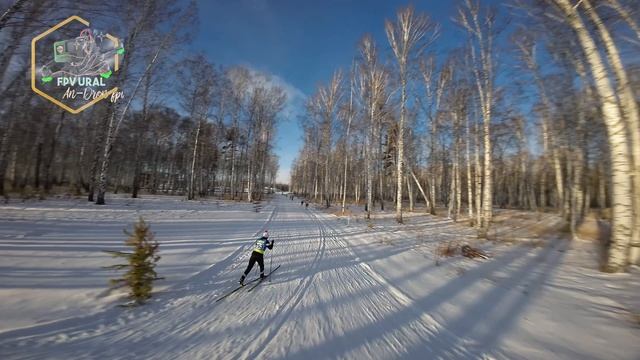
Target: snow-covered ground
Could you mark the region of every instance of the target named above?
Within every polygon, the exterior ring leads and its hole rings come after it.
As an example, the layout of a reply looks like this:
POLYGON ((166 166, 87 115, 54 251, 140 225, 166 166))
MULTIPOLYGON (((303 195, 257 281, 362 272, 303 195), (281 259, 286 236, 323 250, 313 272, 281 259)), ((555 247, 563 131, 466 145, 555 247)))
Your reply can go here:
POLYGON ((110 196, 109 205, 97 206, 82 199, 37 201, 0 206, 0 300, 0 331, 22 327, 101 310, 118 300, 118 294, 107 291, 108 279, 116 277, 117 273, 101 267, 122 262, 102 252, 104 250, 125 250, 123 243, 126 238, 123 229, 132 230, 133 223, 141 216, 148 222, 161 245, 161 259, 157 271, 167 279, 156 283, 159 290, 173 286, 229 256, 242 244, 251 243, 256 231, 270 217, 268 212, 255 213, 253 205, 218 202, 187 202, 175 197, 149 197, 134 199, 110 196))
POLYGON ((434 359, 640 359, 640 271, 614 275, 597 272, 596 247, 590 242, 536 239, 494 243, 475 241, 472 229, 443 218, 412 214, 405 225, 395 224, 390 216, 377 219, 370 225, 354 217, 350 221, 300 206, 300 201, 278 196, 256 213, 252 205, 217 202, 187 202, 168 197, 147 197, 137 200, 110 197, 110 205, 96 206, 80 200, 53 200, 0 205, 0 359, 156 358, 161 359, 263 358, 434 359), (105 290, 108 279, 116 274, 101 268, 116 261, 100 251, 122 248, 122 229, 129 228, 139 215, 145 217, 162 246, 158 274, 165 277, 149 305, 128 309, 113 306, 123 300, 105 290), (266 267, 283 265, 271 278, 249 293, 244 289, 217 303, 216 299, 233 288, 248 259, 251 241, 266 227, 277 245, 266 258, 266 267), (466 241, 494 255, 490 260, 470 260, 459 256, 436 259, 436 247, 449 241, 466 241))

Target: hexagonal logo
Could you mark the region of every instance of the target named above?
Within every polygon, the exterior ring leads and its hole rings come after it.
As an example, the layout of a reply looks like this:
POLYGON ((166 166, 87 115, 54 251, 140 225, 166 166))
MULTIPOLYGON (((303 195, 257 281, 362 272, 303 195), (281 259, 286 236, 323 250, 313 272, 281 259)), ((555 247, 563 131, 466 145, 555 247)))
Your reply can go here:
POLYGON ((33 91, 42 97, 71 113, 76 114, 105 99, 114 102, 122 98, 123 94, 116 85, 116 76, 123 58, 124 50, 123 42, 114 36, 89 27, 89 22, 78 16, 72 16, 33 38, 31 46, 31 86, 33 91))

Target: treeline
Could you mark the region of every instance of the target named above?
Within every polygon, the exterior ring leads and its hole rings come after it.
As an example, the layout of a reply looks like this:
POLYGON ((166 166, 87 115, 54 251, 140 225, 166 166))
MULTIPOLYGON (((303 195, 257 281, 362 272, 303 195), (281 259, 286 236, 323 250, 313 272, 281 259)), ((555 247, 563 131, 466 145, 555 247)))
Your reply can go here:
POLYGON ((107 5, 96 1, 75 2, 59 1, 54 8, 49 1, 15 1, 0 19, 1 52, 0 63, 0 194, 7 196, 12 192, 45 195, 57 186, 78 194, 87 194, 88 200, 104 205, 106 190, 129 192, 136 198, 141 192, 185 195, 189 199, 213 195, 250 201, 262 198, 265 188, 274 184, 278 166, 272 143, 278 118, 286 99, 284 91, 270 81, 269 76, 241 67, 217 67, 202 55, 190 55, 188 47, 198 19, 196 4, 174 0, 130 2, 121 0, 107 5), (117 86, 124 91, 125 98, 114 104, 105 100, 77 115, 70 114, 32 93, 29 84, 30 38, 75 13, 91 18, 93 26, 124 38, 125 57, 117 76, 117 86))
POLYGON ((611 233, 604 271, 624 271, 630 263, 640 263, 640 136, 638 103, 639 77, 637 58, 640 37, 637 6, 631 1, 550 0, 512 1, 498 9, 468 0, 459 3, 454 21, 467 39, 456 49, 444 54, 434 54, 441 25, 410 7, 400 9, 395 19, 384 22, 388 43, 380 47, 369 34, 362 37, 351 69, 337 70, 331 81, 319 87, 308 103, 306 115, 301 122, 304 129, 304 145, 291 172, 292 191, 328 205, 339 204, 344 212, 347 202, 364 203, 368 218, 374 209, 394 206, 398 223, 407 204, 411 212, 419 201, 431 215, 443 207, 454 221, 463 216, 478 232, 478 237, 487 237, 494 207, 558 212, 569 222, 572 234, 591 208, 610 209, 611 233))

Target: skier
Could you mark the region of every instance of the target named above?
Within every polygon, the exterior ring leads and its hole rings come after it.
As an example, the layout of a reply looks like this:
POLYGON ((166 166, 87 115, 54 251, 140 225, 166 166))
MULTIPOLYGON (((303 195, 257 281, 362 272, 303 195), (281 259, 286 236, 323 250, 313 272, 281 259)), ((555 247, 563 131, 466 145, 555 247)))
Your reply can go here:
POLYGON ((260 268, 260 277, 261 279, 265 277, 264 272, 264 253, 268 247, 268 249, 273 249, 274 244, 275 240, 269 241, 268 239, 269 235, 267 230, 265 230, 261 237, 254 243, 253 250, 247 267, 240 279, 239 283, 244 286, 244 281, 246 277, 254 266, 257 261, 260 268))

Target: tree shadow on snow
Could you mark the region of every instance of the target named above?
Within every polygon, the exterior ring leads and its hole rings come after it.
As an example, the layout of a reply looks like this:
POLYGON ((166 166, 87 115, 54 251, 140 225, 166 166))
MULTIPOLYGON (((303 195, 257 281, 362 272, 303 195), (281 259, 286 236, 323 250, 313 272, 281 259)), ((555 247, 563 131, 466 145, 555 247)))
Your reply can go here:
MULTIPOLYGON (((558 251, 552 243, 526 259, 523 264, 509 270, 507 277, 502 279, 489 291, 478 298, 475 302, 463 307, 459 316, 451 319, 445 319, 443 324, 420 343, 407 345, 401 348, 401 356, 408 358, 476 359, 485 353, 498 350, 502 338, 510 331, 529 304, 540 292, 545 281, 552 275, 564 256, 564 251, 558 251)), ((515 263, 525 251, 519 247, 515 247, 497 259, 485 262, 455 278, 421 298, 414 300, 412 306, 406 307, 392 314, 380 317, 364 325, 322 343, 288 354, 289 358, 300 359, 312 357, 318 354, 331 358, 344 357, 350 352, 382 340, 400 328, 407 327, 423 313, 430 314, 476 283, 490 278, 493 273, 515 263)))

